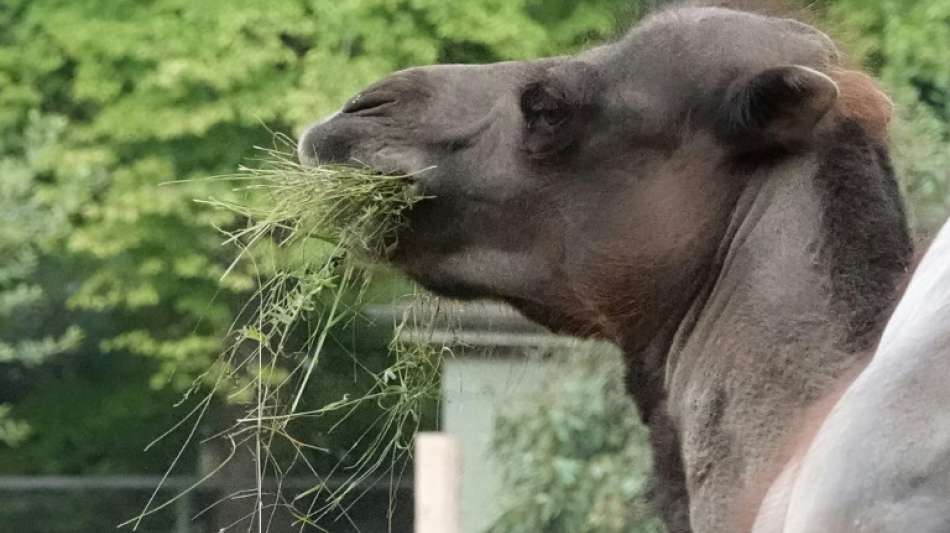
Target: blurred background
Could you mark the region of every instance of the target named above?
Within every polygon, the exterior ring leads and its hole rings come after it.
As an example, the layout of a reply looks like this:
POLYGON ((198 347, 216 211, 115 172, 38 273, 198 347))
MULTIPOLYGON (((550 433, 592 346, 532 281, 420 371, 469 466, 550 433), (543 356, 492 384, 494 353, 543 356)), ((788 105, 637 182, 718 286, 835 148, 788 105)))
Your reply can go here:
MULTIPOLYGON (((230 173, 254 155, 253 146, 270 144, 272 131, 292 133, 336 109, 363 86, 398 68, 436 63, 473 63, 568 53, 619 33, 655 3, 632 0, 117 0, 0 0, 0 522, 5 530, 32 533, 108 531, 142 510, 159 478, 180 451, 180 434, 144 447, 187 414, 190 404, 181 397, 222 351, 225 332, 257 284, 251 272, 239 269, 220 280, 233 255, 216 228, 238 223, 233 213, 210 209, 192 200, 232 195, 231 184, 204 180, 172 185, 160 184, 230 173)), ((660 530, 641 504, 648 458, 614 361, 524 355, 547 342, 540 333, 502 312, 498 322, 508 335, 486 340, 474 356, 447 368, 442 389, 448 408, 427 414, 423 426, 480 427, 472 448, 493 456, 482 487, 468 487, 470 528, 497 532, 620 532, 660 530), (487 492, 500 478, 506 491, 487 492)), ((844 44, 852 59, 880 78, 896 104, 899 117, 893 128, 894 154, 921 241, 950 214, 950 0, 821 0, 808 3, 818 21, 844 44)), ((143 522, 138 531, 186 533, 216 531, 234 521, 226 512, 196 513, 226 494, 244 488, 239 467, 228 478, 210 483, 143 522)), ((378 482, 349 513, 351 519, 309 527, 307 531, 406 531, 411 519, 411 491, 378 482)), ((348 328, 337 334, 370 365, 385 365, 386 327, 348 328)), ((188 446, 160 501, 186 489, 220 450, 188 446)), ((350 359, 332 352, 321 363, 321 396, 335 399, 355 385, 350 359)), ((365 411, 332 432, 316 426, 312 435, 336 462, 374 414, 365 411)), ((228 398, 219 398, 203 431, 210 435, 228 415, 228 398)), ((405 285, 396 279, 372 294, 379 305, 405 285)), ((468 329, 485 328, 484 321, 471 320, 468 329)))

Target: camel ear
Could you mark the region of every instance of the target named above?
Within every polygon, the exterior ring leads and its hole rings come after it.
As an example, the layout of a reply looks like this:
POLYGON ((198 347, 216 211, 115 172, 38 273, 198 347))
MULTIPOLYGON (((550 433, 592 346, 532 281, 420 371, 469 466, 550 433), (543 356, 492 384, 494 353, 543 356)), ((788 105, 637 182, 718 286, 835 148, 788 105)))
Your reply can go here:
POLYGON ((766 69, 751 76, 741 78, 731 84, 719 112, 717 129, 723 138, 741 150, 753 151, 774 148, 793 149, 806 144, 812 139, 816 125, 833 107, 838 97, 838 87, 830 77, 808 67, 793 65, 766 69))

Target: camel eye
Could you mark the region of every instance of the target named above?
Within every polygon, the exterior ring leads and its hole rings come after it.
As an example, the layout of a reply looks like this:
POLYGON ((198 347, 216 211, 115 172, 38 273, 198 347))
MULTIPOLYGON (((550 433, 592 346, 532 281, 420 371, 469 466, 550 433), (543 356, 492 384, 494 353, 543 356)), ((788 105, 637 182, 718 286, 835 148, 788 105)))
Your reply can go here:
POLYGON ((526 86, 521 94, 520 105, 524 121, 524 132, 522 140, 522 148, 533 160, 549 160, 564 153, 573 144, 574 140, 574 108, 559 85, 548 82, 538 82, 526 86))
POLYGON ((534 83, 527 86, 522 93, 520 105, 526 123, 529 129, 542 128, 553 128, 565 123, 569 116, 569 109, 562 94, 554 88, 542 83, 534 83))
POLYGON ((553 109, 549 110, 545 109, 538 112, 537 119, 543 125, 550 127, 558 126, 564 123, 567 119, 568 113, 562 109, 553 109))

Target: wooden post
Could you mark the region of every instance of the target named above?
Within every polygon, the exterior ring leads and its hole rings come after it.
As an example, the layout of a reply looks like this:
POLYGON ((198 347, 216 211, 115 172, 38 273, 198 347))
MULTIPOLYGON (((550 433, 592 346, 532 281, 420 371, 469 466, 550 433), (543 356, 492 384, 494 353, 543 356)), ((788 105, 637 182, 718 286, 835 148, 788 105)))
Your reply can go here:
POLYGON ((461 451, 459 441, 454 437, 438 433, 422 433, 417 436, 415 442, 415 492, 414 496, 415 506, 415 533, 461 533, 460 522, 460 507, 461 451))

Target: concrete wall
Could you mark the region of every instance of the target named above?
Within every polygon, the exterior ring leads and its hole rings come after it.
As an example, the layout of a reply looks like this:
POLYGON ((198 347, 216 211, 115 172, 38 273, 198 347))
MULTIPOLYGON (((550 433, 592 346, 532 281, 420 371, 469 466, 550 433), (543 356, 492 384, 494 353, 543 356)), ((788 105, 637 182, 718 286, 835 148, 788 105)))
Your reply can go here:
POLYGON ((530 360, 514 357, 500 358, 481 355, 477 352, 469 352, 465 356, 446 360, 442 384, 443 401, 442 414, 443 431, 458 437, 462 444, 463 464, 461 510, 462 530, 466 533, 477 533, 485 530, 498 515, 500 510, 496 497, 501 487, 501 473, 490 452, 492 433, 496 415, 535 393, 546 375, 548 364, 538 359, 530 360))

